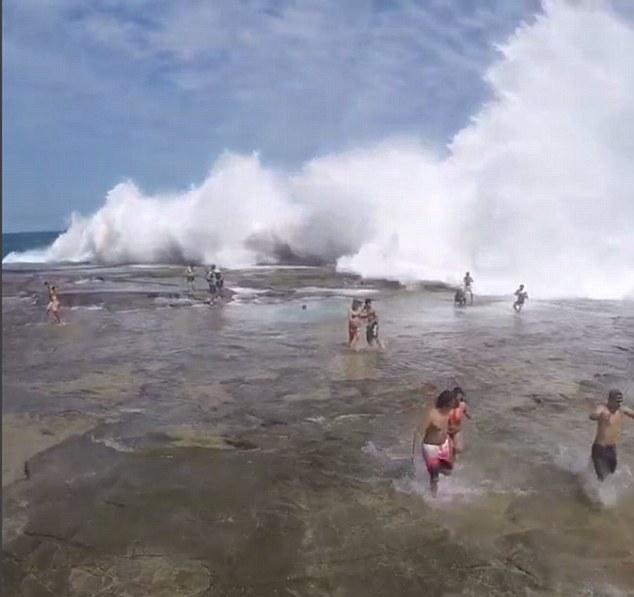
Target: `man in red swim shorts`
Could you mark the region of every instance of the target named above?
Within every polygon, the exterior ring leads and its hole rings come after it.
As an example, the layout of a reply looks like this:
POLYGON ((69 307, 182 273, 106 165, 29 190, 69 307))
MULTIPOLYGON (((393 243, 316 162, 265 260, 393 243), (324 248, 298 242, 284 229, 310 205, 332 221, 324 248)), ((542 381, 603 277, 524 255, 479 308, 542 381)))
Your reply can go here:
POLYGON ((455 403, 455 397, 453 391, 445 390, 437 397, 434 407, 430 409, 419 426, 415 430, 412 445, 412 460, 414 456, 417 437, 422 437, 422 453, 430 478, 430 488, 433 497, 437 495, 439 478, 440 474, 449 475, 453 467, 454 455, 453 441, 448 433, 449 417, 455 403))

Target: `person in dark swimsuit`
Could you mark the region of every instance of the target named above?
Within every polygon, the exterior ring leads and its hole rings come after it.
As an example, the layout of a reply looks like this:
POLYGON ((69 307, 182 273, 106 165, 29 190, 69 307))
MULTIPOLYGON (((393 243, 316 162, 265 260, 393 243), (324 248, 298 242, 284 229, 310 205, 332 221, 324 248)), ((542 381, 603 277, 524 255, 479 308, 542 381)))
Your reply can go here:
POLYGON ((516 312, 520 312, 525 302, 528 298, 528 293, 524 289, 524 285, 520 284, 519 288, 515 291, 514 295, 516 296, 516 300, 513 304, 513 308, 516 312))
POLYGON ((369 346, 371 346, 376 342, 380 347, 381 345, 379 338, 379 329, 378 316, 372 305, 372 299, 368 298, 365 301, 362 311, 362 318, 366 324, 366 339, 369 346))
POLYGON ((208 284, 209 292, 212 298, 214 298, 217 290, 215 274, 216 265, 212 264, 208 270, 206 274, 206 280, 208 284))

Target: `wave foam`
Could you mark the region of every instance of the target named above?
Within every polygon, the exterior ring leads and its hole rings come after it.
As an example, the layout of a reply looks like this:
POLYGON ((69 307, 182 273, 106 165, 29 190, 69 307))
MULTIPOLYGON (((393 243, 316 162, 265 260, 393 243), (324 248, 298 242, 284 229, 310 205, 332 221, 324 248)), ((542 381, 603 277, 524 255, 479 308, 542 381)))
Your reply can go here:
MULTIPOLYGON (((581 296, 601 299, 634 296, 634 202, 631 197, 634 186, 634 67, 634 30, 603 3, 586 3, 548 2, 533 24, 521 26, 500 50, 500 59, 485 73, 493 97, 454 138, 444 157, 412 139, 390 139, 373 146, 314 159, 292 174, 263 166, 257 155, 222 154, 202 184, 174 195, 145 195, 131 182, 119 184, 108 193, 104 207, 88 218, 74 215, 70 226, 38 260, 134 263, 217 262, 233 268, 259 263, 336 261, 339 268, 371 277, 383 277, 405 281, 428 279, 456 282, 467 268, 473 273, 481 293, 509 293, 522 281, 533 296, 581 296)), ((11 254, 3 262, 36 259, 37 255, 11 254)))

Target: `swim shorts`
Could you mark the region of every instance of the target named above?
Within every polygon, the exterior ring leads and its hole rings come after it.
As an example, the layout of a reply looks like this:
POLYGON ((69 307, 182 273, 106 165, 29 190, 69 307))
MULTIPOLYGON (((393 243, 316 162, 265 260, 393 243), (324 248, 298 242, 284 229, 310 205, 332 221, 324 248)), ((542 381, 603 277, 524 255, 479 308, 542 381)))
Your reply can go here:
POLYGON ((602 445, 595 443, 592 445, 591 456, 592 460, 598 479, 603 480, 607 475, 615 472, 617 465, 616 445, 602 445))
POLYGON ((432 479, 438 479, 439 475, 441 471, 450 471, 453 467, 454 451, 453 446, 453 442, 448 435, 443 445, 427 444, 422 444, 422 454, 429 474, 432 479))

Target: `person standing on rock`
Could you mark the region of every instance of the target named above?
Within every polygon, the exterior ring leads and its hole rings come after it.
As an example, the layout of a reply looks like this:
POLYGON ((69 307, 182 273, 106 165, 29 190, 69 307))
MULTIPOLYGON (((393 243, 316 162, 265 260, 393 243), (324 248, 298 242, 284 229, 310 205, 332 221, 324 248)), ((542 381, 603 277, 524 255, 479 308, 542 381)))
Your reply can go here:
POLYGON ((186 280, 191 293, 193 294, 195 289, 195 273, 194 266, 191 264, 187 266, 185 274, 186 280))
POLYGON ((598 406, 590 416, 590 420, 597 421, 597 427, 595 439, 591 449, 591 458, 598 480, 602 481, 609 475, 615 472, 617 465, 616 445, 619 441, 622 423, 625 416, 634 418, 634 411, 626 407, 622 407, 623 395, 617 388, 609 391, 607 404, 598 406))
POLYGON ((215 281, 217 289, 217 290, 221 297, 223 296, 224 281, 224 277, 222 271, 218 268, 215 272, 215 281))
POLYGON ((473 295, 472 285, 474 280, 471 276, 469 271, 467 271, 463 279, 463 289, 465 296, 465 305, 466 303, 466 295, 469 295, 470 299, 470 304, 473 305, 474 296, 473 295))
POLYGON ((61 324, 60 305, 59 299, 56 287, 50 285, 48 281, 44 282, 48 292, 47 316, 48 314, 49 318, 52 316, 57 324, 61 324))
POLYGON ((206 274, 206 280, 208 284, 209 292, 211 299, 215 298, 217 290, 215 272, 216 267, 213 263, 208 270, 206 274))
POLYGON ((373 346, 375 342, 381 348, 381 343, 379 339, 379 329, 378 316, 372 305, 372 299, 366 298, 361 312, 361 316, 366 325, 366 339, 368 346, 373 346))

